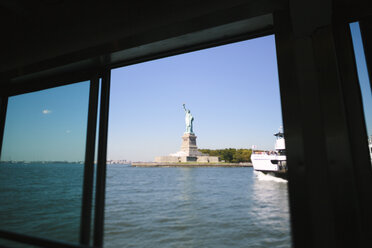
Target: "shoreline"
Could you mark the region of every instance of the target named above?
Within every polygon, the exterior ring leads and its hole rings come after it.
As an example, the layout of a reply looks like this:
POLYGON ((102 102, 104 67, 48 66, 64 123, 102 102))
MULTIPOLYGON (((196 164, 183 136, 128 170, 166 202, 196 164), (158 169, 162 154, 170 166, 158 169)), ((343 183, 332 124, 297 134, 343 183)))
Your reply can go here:
POLYGON ((131 165, 133 167, 252 167, 252 163, 246 162, 248 163, 201 163, 189 162, 181 163, 183 162, 172 163, 152 162, 132 162, 131 165))

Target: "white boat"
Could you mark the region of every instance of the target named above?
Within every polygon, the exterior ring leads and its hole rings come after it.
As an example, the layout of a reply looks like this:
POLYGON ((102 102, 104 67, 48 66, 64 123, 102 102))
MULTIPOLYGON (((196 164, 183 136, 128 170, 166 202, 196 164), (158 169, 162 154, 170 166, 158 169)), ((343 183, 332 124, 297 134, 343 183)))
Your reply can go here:
POLYGON ((285 179, 287 179, 287 168, 286 164, 285 143, 284 134, 281 130, 277 133, 273 135, 276 136, 275 151, 252 151, 251 159, 254 170, 258 171, 285 179))

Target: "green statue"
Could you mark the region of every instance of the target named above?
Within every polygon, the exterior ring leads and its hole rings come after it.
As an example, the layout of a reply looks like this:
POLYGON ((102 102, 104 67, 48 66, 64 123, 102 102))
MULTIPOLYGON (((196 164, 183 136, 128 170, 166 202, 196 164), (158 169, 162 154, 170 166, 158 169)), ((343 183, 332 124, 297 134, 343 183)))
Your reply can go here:
POLYGON ((194 119, 190 112, 191 111, 185 108, 185 104, 183 104, 183 107, 185 111, 185 118, 186 128, 186 132, 184 133, 189 133, 193 134, 193 121, 194 119))

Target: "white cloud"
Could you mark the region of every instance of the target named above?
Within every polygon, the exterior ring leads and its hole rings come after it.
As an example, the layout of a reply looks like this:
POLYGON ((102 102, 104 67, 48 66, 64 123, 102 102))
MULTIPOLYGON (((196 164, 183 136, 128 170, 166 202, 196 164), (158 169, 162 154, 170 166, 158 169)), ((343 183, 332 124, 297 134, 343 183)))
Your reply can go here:
POLYGON ((71 130, 67 130, 65 131, 67 134, 71 133, 71 130))
POLYGON ((43 114, 48 114, 52 113, 52 111, 47 109, 45 109, 43 110, 42 111, 43 114))

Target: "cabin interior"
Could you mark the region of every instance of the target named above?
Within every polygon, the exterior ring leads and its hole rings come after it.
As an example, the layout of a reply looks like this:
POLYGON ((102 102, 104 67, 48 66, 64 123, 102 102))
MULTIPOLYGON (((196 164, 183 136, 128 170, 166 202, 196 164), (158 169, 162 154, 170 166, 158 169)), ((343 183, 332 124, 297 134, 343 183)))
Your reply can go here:
POLYGON ((292 247, 372 247, 372 174, 367 141, 367 133, 349 25, 359 21, 369 75, 372 79, 372 6, 369 1, 357 0, 233 0, 127 1, 1 0, 0 5, 1 30, 2 34, 0 49, 0 150, 2 144, 8 97, 86 80, 90 81, 89 109, 87 133, 80 238, 80 244, 73 244, 0 229, 0 238, 41 247, 103 247, 104 207, 108 117, 111 69, 160 58, 272 34, 275 35, 284 131, 286 136, 289 199, 292 242, 292 247), (93 170, 96 130, 98 135, 97 184, 93 185, 93 170), (94 220, 89 219, 93 210, 94 220), (101 81, 100 93, 97 86, 101 81), (93 199, 96 207, 92 210, 93 199), (93 186, 96 190, 93 198, 93 186))

